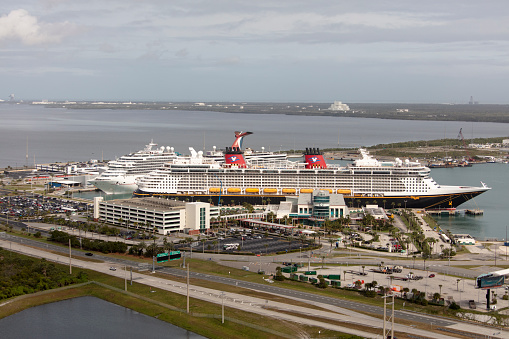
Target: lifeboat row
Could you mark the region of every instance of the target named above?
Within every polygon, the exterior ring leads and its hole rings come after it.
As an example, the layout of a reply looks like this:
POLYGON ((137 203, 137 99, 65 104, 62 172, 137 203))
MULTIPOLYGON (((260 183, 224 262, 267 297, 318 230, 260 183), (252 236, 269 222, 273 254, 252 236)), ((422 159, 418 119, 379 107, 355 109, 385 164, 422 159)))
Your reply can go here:
MULTIPOLYGON (((244 193, 257 194, 261 193, 268 194, 274 194, 278 193, 278 188, 266 188, 262 189, 256 188, 246 188, 244 193)), ((311 193, 315 190, 312 188, 304 188, 299 190, 292 188, 283 188, 281 190, 282 194, 296 194, 297 192, 304 193, 311 193)), ((335 190, 331 189, 321 189, 319 190, 328 191, 330 194, 334 193, 348 195, 351 193, 351 189, 339 189, 335 190)), ((226 189, 226 193, 242 193, 242 189, 237 187, 231 187, 226 189)), ((213 187, 209 189, 209 193, 213 194, 214 193, 220 193, 222 188, 217 187, 213 187)))

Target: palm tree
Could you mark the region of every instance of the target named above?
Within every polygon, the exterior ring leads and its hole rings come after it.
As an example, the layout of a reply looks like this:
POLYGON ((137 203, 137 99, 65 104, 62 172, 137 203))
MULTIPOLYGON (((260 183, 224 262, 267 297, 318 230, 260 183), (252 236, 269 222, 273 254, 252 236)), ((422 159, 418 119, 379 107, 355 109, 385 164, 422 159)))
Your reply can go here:
POLYGON ((332 251, 332 247, 333 245, 336 241, 336 239, 332 238, 328 238, 328 241, 331 245, 330 251, 332 251))
POLYGON ((291 243, 294 238, 292 236, 288 236, 287 239, 289 242, 289 250, 291 250, 291 243))
POLYGON ((299 240, 300 240, 302 245, 304 245, 304 243, 307 239, 307 236, 304 234, 300 234, 299 236, 299 240))

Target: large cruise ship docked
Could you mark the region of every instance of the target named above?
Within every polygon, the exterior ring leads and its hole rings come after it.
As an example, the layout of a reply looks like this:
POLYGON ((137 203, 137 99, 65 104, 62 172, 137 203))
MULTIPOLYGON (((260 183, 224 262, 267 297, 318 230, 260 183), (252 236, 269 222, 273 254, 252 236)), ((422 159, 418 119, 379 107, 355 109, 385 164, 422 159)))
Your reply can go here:
POLYGON ((305 155, 305 163, 286 161, 261 162, 245 160, 239 148, 231 148, 226 151, 224 164, 207 161, 201 152, 193 152, 191 157, 169 163, 138 180, 138 189, 134 192, 134 196, 162 196, 194 201, 206 201, 215 203, 221 200, 226 204, 248 202, 255 204, 283 201, 288 196, 311 192, 315 189, 327 190, 332 193, 342 194, 350 206, 376 204, 387 207, 429 208, 427 209, 453 208, 490 189, 483 184, 479 187, 438 185, 430 176, 430 169, 418 162, 397 159, 393 162, 381 162, 374 158, 364 149, 360 150, 361 158, 346 167, 327 165, 319 149, 307 149, 305 155))
POLYGON ((143 150, 128 154, 121 157, 108 163, 108 169, 89 183, 93 185, 107 194, 116 194, 131 193, 137 189, 136 179, 148 173, 161 166, 165 163, 173 160, 178 157, 173 148, 169 146, 151 149, 158 145, 151 141, 143 150))

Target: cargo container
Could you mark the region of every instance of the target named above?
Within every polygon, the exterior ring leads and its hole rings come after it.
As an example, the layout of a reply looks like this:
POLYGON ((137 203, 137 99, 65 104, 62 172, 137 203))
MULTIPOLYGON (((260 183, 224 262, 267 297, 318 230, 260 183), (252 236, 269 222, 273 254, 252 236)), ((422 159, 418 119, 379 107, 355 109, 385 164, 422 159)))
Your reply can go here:
POLYGON ((333 287, 337 287, 337 288, 341 287, 341 281, 335 280, 331 280, 331 284, 333 287))
POLYGON ((328 277, 326 278, 333 280, 341 280, 341 276, 339 275, 328 275, 328 277))
POLYGON ((316 271, 305 271, 304 274, 307 275, 316 275, 316 271))
POLYGON ((299 280, 304 282, 308 282, 309 278, 305 275, 300 275, 299 278, 299 280))

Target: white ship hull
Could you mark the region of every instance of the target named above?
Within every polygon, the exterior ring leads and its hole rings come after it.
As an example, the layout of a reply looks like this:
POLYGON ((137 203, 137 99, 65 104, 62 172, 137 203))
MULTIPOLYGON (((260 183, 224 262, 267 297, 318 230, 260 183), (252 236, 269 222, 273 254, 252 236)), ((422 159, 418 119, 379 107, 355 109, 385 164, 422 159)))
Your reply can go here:
POLYGON ((102 191, 107 194, 122 194, 133 193, 137 188, 136 180, 137 176, 124 176, 122 177, 112 178, 105 180, 91 180, 90 183, 102 191))

